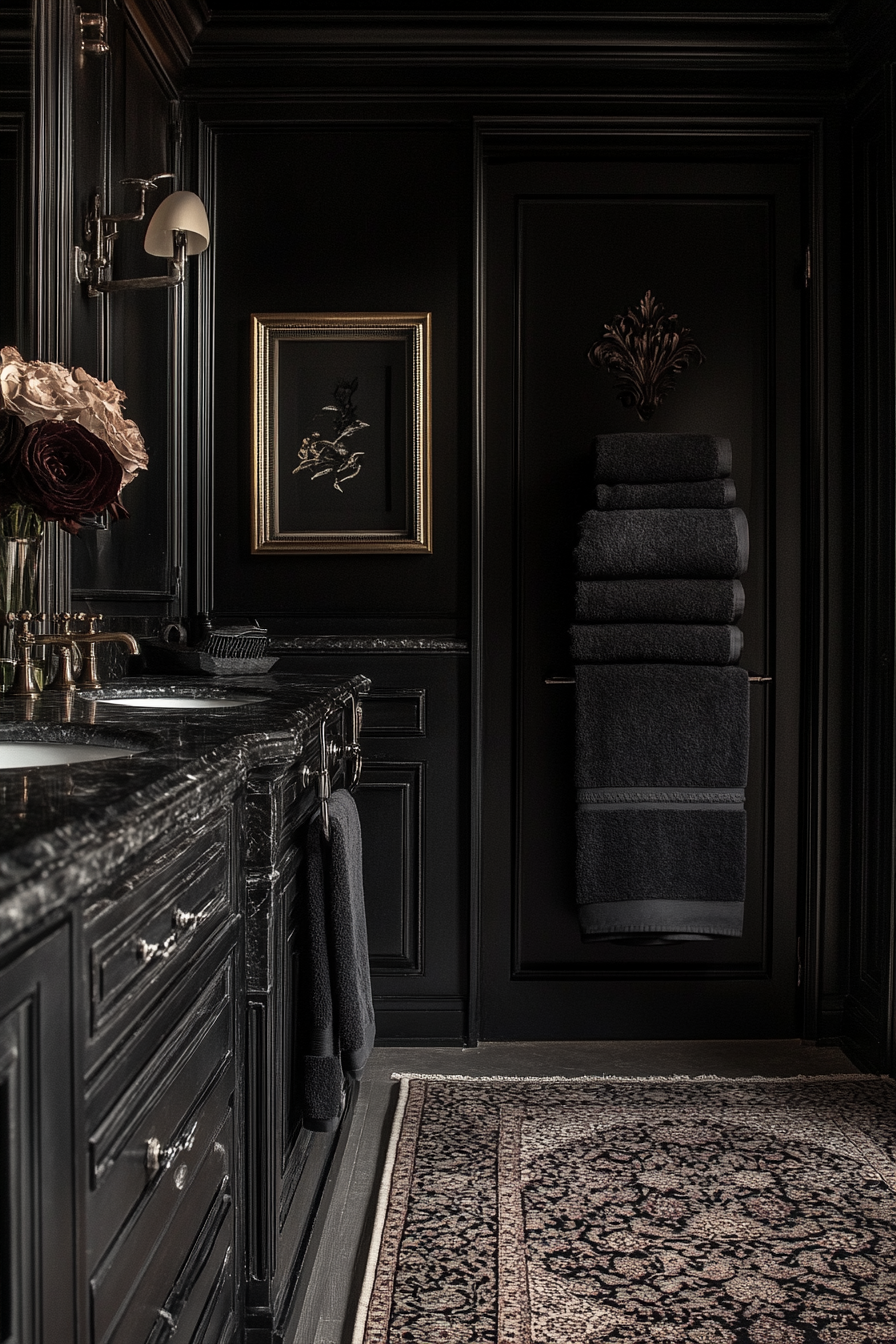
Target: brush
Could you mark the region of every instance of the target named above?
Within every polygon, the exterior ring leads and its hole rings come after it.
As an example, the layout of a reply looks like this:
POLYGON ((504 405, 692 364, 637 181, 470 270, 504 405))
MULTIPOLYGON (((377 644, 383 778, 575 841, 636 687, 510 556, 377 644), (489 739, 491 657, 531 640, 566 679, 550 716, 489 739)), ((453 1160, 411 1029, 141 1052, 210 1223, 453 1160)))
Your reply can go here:
POLYGON ((205 653, 214 658, 241 659, 261 658, 265 655, 268 643, 268 631, 256 625, 222 627, 209 631, 195 646, 197 650, 205 653))

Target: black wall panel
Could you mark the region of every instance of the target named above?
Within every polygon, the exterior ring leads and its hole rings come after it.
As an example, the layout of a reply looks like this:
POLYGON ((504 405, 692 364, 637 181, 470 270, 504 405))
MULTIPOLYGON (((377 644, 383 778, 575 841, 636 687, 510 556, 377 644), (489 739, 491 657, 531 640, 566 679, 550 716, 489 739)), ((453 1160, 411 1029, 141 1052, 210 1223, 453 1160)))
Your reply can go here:
POLYGON ((467 1032, 469 920, 466 812, 468 806, 465 703, 468 695, 468 657, 462 655, 358 652, 339 654, 288 654, 277 666, 315 673, 362 672, 372 679, 371 692, 361 701, 363 770, 356 797, 363 832, 363 870, 378 1038, 382 1043, 421 1040, 461 1043, 467 1032))
POLYGON ((847 1037, 856 1053, 875 1068, 893 1067, 893 945, 895 924, 893 867, 894 711, 894 540, 894 443, 896 436, 893 369, 896 346, 892 297, 896 265, 894 261, 893 141, 894 115, 892 82, 880 78, 866 93, 855 120, 852 147, 852 252, 850 376, 854 452, 851 461, 851 482, 854 604, 852 626, 853 784, 849 825, 852 859, 849 947, 849 991, 845 1007, 847 1037))
MULTIPOLYGON (((154 609, 164 615, 176 586, 175 510, 177 506, 169 430, 170 297, 166 291, 122 292, 91 300, 80 286, 75 295, 76 360, 91 373, 108 376, 127 393, 126 415, 137 423, 149 453, 149 467, 125 488, 122 499, 132 518, 101 531, 84 531, 71 542, 72 586, 81 604, 96 596, 100 611, 137 615, 154 609)), ((111 11, 108 55, 82 55, 77 73, 76 204, 76 237, 82 241, 83 221, 95 191, 101 191, 106 212, 134 211, 137 193, 119 182, 123 177, 144 177, 174 169, 169 133, 170 94, 119 14, 111 11)), ((148 256, 143 247, 145 222, 122 223, 115 249, 114 279, 164 273, 164 260, 148 256)), ((147 196, 147 220, 171 185, 165 182, 147 196)))
MULTIPOLYGON (((462 265, 465 240, 469 240, 468 181, 460 137, 454 127, 363 124, 267 125, 263 118, 256 126, 219 124, 214 131, 214 268, 215 340, 213 458, 215 483, 214 528, 214 611, 289 615, 392 615, 437 617, 453 622, 465 601, 466 568, 459 561, 458 493, 463 490, 468 467, 469 393, 466 376, 461 394, 460 368, 469 355, 469 332, 462 334, 458 319, 470 273, 462 265), (432 312, 432 459, 434 532, 432 555, 253 556, 249 553, 251 418, 250 315, 257 312, 432 312)), ((315 490, 331 489, 326 479, 314 483, 315 490)))

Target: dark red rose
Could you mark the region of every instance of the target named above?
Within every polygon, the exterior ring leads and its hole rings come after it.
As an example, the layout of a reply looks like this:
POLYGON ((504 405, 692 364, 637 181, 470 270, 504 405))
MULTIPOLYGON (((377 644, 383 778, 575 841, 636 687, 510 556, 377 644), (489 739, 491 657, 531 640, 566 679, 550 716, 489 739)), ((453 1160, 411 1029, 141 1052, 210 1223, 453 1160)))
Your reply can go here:
POLYGON ((29 505, 46 521, 58 521, 64 529, 74 534, 79 531, 78 517, 109 509, 113 519, 129 517, 118 498, 122 482, 122 468, 112 452, 102 440, 75 422, 43 421, 25 428, 25 432, 13 442, 14 432, 7 426, 10 443, 5 442, 4 429, 0 426, 0 508, 16 502, 29 505))

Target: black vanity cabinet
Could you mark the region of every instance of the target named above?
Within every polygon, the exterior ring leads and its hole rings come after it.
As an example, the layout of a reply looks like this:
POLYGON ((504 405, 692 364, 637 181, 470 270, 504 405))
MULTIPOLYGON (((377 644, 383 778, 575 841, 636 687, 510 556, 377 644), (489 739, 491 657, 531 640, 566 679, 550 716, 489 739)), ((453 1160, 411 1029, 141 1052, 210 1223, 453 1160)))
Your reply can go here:
MULTIPOLYGON (((299 679, 271 679, 270 699, 232 726, 155 720, 159 757, 146 754, 105 773, 36 779, 20 801, 39 795, 70 810, 64 825, 39 830, 34 843, 0 854, 0 1121, 0 1344, 292 1344, 298 1336, 306 1250, 341 1133, 311 1134, 301 1124, 302 919, 305 835, 319 804, 323 768, 333 789, 353 781, 362 678, 299 679), (88 804, 92 781, 117 803, 99 818, 88 804), (83 831, 76 819, 84 795, 83 831)), ((343 1130, 353 1093, 346 1093, 343 1130)))
POLYGON ((239 841, 242 831, 241 799, 205 819, 199 836, 175 835, 162 857, 139 867, 83 910, 83 986, 86 1027, 84 1058, 87 1182, 85 1209, 90 1344, 160 1343, 174 1337, 200 1344, 219 1344, 236 1318, 241 1257, 233 1204, 239 1201, 238 1136, 241 1131, 237 1062, 242 1022, 242 958, 239 841))
MULTIPOLYGON (((317 808, 316 778, 320 770, 321 740, 300 762, 257 770, 249 776, 247 803, 246 1054, 246 1297, 245 1344, 267 1344, 294 1339, 301 1302, 301 1270, 311 1227, 340 1133, 315 1133, 301 1128, 301 1023, 303 1011, 302 941, 304 840, 309 813, 317 808)), ((351 701, 324 722, 324 755, 329 757, 333 788, 346 784, 346 760, 351 771, 350 744, 356 737, 355 703, 351 701)), ((355 1096, 346 1092, 344 1118, 355 1096)))
POLYGON ((71 1004, 71 928, 67 923, 44 936, 0 970, 0 1338, 7 1344, 53 1344, 73 1339, 77 1294, 74 1221, 75 1191, 73 1044, 71 1004))

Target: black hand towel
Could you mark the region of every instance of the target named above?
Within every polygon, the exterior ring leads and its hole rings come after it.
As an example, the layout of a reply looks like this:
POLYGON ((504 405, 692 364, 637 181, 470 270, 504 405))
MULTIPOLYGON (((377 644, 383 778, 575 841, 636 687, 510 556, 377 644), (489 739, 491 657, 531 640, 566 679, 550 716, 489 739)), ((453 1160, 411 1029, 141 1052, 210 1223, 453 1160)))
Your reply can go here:
POLYGON ((579 576, 583 578, 623 577, 708 578, 735 578, 746 570, 749 550, 747 518, 739 508, 725 509, 663 509, 610 511, 588 510, 581 521, 581 539, 576 551, 579 576))
POLYGON ((707 624, 730 624, 740 619, 744 609, 744 590, 740 580, 660 579, 607 579, 576 582, 575 601, 575 619, 579 622, 665 622, 707 624))
POLYGON ((731 475, 732 453, 730 440, 708 435, 686 434, 630 433, 597 436, 594 441, 594 481, 612 484, 652 482, 702 481, 731 475))
POLYGON ((749 736, 749 685, 745 668, 674 665, 585 664, 576 668, 575 788, 580 789, 666 787, 743 789, 746 783, 749 736))
POLYGON ((577 812, 577 905, 584 941, 625 937, 651 941, 685 941, 716 937, 738 937, 742 934, 745 887, 746 815, 740 803, 721 803, 713 807, 672 803, 630 808, 614 804, 580 806, 577 812))
POLYGON ((735 482, 729 477, 704 481, 643 484, 624 484, 612 485, 597 483, 596 488, 595 503, 597 508, 603 510, 663 508, 725 508, 734 505, 736 498, 735 482))
POLYGON ((729 625, 664 624, 621 624, 576 624, 571 627, 571 652, 574 663, 676 663, 714 665, 734 664, 739 660, 743 646, 743 634, 737 627, 729 625))
POLYGON ((337 790, 329 800, 330 844, 323 840, 319 816, 310 823, 308 833, 306 923, 303 957, 308 999, 304 1038, 303 1126, 309 1130, 328 1132, 337 1129, 341 1113, 343 1075, 359 1079, 375 1037, 364 905, 360 824, 354 800, 346 790, 337 790))

